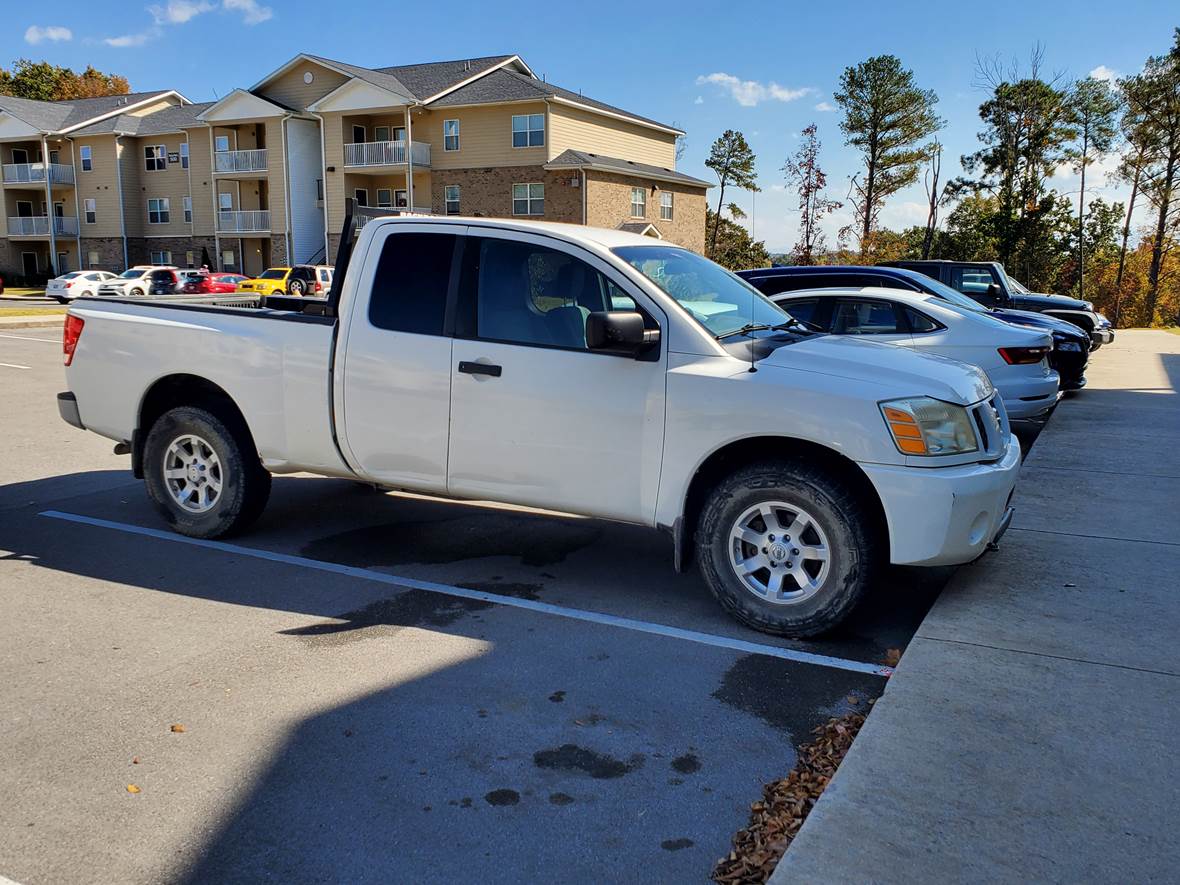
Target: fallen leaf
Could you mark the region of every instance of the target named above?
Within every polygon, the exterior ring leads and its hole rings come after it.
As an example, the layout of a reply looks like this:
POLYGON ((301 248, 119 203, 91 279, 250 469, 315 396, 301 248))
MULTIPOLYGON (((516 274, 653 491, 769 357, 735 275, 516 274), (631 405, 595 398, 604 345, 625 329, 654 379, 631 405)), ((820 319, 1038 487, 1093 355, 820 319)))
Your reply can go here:
POLYGON ((137 785, 133 784, 129 784, 126 786, 126 790, 128 793, 137 794, 141 792, 141 789, 137 785))
POLYGON ((185 733, 185 726, 181 724, 177 723, 178 724, 171 724, 170 731, 174 733, 185 733))
POLYGON ((140 759, 137 755, 131 759, 132 764, 140 764, 140 759))
POLYGON ((888 666, 897 666, 900 660, 902 653, 901 649, 895 648, 889 648, 886 653, 884 663, 888 666))

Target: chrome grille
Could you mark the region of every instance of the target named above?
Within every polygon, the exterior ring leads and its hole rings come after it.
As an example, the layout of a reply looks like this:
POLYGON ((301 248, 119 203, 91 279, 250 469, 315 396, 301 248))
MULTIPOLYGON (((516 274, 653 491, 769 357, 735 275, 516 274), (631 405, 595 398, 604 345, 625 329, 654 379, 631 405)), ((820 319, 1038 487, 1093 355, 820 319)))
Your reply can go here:
POLYGON ((979 438, 980 451, 986 455, 995 458, 1001 457, 1006 449, 1009 430, 1006 412, 998 393, 970 407, 979 438))

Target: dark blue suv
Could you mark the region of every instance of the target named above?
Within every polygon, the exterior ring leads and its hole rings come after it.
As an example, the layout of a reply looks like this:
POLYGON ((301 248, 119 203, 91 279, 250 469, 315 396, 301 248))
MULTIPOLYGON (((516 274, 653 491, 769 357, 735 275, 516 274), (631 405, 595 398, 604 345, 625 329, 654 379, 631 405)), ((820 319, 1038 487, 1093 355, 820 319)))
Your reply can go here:
POLYGON ((738 275, 772 299, 776 296, 806 289, 883 287, 922 292, 941 298, 965 309, 988 314, 1009 323, 1042 329, 1052 334, 1055 344, 1049 363, 1060 375, 1062 390, 1078 390, 1086 385, 1085 371, 1092 342, 1086 332, 1073 324, 1041 313, 1012 309, 988 308, 941 282, 917 271, 894 267, 868 266, 790 266, 738 271, 738 275))

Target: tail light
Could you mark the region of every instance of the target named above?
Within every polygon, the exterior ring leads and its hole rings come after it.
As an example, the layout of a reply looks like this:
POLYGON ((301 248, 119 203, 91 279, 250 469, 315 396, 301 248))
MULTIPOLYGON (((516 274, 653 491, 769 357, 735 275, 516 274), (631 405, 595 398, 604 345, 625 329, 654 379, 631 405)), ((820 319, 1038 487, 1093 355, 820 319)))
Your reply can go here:
POLYGON ((1050 353, 1050 347, 1016 347, 1014 348, 999 348, 998 352, 1008 365, 1029 365, 1038 363, 1050 353))
POLYGON ((80 317, 69 314, 66 317, 63 329, 63 344, 64 366, 70 366, 84 326, 84 320, 80 317))
POLYGON ((317 280, 314 284, 314 291, 318 294, 323 292, 323 286, 321 282, 317 280))

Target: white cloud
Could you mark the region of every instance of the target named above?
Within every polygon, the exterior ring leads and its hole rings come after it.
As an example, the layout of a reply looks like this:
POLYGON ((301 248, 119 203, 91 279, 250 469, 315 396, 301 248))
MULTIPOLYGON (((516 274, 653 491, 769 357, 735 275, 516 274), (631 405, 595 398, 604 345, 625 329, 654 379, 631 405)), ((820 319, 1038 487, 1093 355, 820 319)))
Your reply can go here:
POLYGON ((244 23, 248 25, 254 25, 268 20, 273 17, 273 9, 268 6, 262 6, 255 0, 223 0, 223 6, 225 10, 238 12, 242 14, 244 23))
POLYGON ((698 95, 695 100, 693 104, 700 105, 704 103, 704 101, 703 96, 698 95))
POLYGON ((836 110, 836 107, 828 102, 823 101, 815 105, 814 110, 821 112, 832 112, 836 110))
POLYGON ((148 7, 148 11, 152 14, 157 25, 173 25, 186 23, 196 16, 212 11, 216 8, 214 4, 208 0, 170 0, 165 6, 153 5, 148 7))
POLYGON ((769 100, 788 102, 796 100, 816 91, 809 87, 794 89, 783 87, 773 81, 763 83, 752 80, 742 80, 735 76, 724 72, 716 72, 708 75, 697 76, 696 85, 713 84, 725 91, 739 104, 743 106, 752 107, 769 100))
POLYGON ((104 38, 103 42, 107 45, 116 48, 132 48, 142 46, 150 40, 154 39, 160 35, 160 30, 157 28, 153 28, 146 31, 118 36, 114 37, 104 38))
POLYGON ((1113 84, 1121 75, 1119 72, 1109 68, 1104 65, 1100 65, 1089 72, 1089 76, 1096 79, 1108 81, 1113 84))
POLYGON ((54 42, 65 41, 70 41, 73 36, 72 31, 65 27, 52 25, 43 27, 34 25, 29 27, 24 34, 24 38, 27 43, 35 45, 47 40, 54 42))

